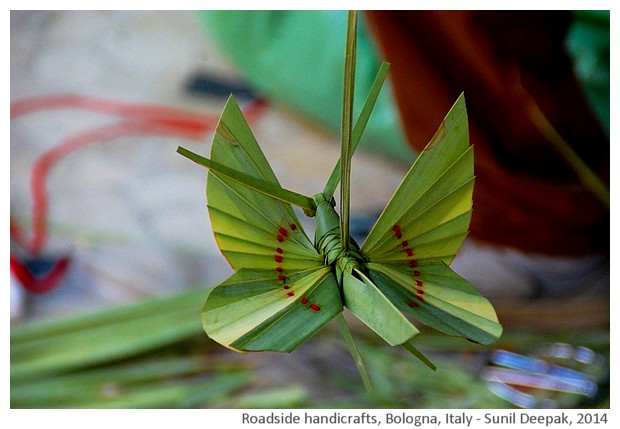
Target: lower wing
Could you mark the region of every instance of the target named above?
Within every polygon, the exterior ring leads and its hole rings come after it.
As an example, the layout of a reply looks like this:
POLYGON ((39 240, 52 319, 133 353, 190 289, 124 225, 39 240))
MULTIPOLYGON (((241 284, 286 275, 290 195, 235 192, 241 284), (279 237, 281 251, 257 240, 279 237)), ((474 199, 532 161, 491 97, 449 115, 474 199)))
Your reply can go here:
POLYGON ((342 304, 336 279, 327 266, 288 272, 286 278, 279 279, 273 276, 273 270, 241 269, 217 287, 210 293, 202 310, 203 327, 210 338, 225 346, 238 351, 283 351, 290 352, 313 335, 330 320, 342 311, 342 304))
POLYGON ((365 264, 369 277, 390 301, 403 312, 422 322, 428 326, 450 335, 460 336, 481 344, 490 344, 498 339, 503 329, 490 302, 485 298, 466 280, 459 276, 443 262, 428 262, 411 266, 407 264, 391 264, 369 263, 365 264))

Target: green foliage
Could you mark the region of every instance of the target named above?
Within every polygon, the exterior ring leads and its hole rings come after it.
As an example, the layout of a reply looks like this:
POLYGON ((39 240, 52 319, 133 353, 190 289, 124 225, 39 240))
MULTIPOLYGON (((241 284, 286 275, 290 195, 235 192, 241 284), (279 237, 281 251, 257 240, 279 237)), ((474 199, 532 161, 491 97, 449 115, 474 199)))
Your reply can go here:
MULTIPOLYGON (((336 339, 335 326, 329 325, 313 339, 303 344, 290 355, 264 354, 234 355, 216 346, 203 335, 198 318, 201 302, 209 289, 200 289, 75 316, 29 323, 11 328, 11 349, 38 343, 40 355, 36 367, 27 355, 11 353, 10 404, 12 408, 424 408, 511 408, 510 404, 492 395, 478 375, 489 348, 453 337, 425 332, 416 337, 418 346, 436 362, 439 371, 432 373, 419 361, 407 358, 408 352, 400 348, 385 348, 370 331, 354 325, 358 348, 364 356, 374 388, 369 394, 360 389, 351 359, 344 345, 336 339), (53 355, 55 350, 80 349, 79 358, 60 366, 57 360, 42 360, 41 356, 53 355), (161 324, 187 326, 159 339, 160 325, 152 325, 153 314, 166 313, 169 321, 161 324), (114 326, 117 336, 97 338, 97 332, 106 324, 114 326), (113 344, 119 341, 134 347, 115 348, 113 344), (77 332, 81 333, 82 342, 69 340, 77 332), (22 364, 27 362, 33 372, 29 375, 22 364), (101 357, 100 350, 115 350, 101 357), (44 342, 53 333, 54 342, 44 342), (140 341, 145 335, 153 340, 140 341), (141 329, 124 329, 138 325, 141 329)), ((577 332, 550 335, 508 330, 496 347, 528 353, 547 341, 583 345, 609 356, 609 332, 592 332, 587 336, 577 332)), ((608 408, 609 392, 602 390, 601 396, 586 406, 608 408)))

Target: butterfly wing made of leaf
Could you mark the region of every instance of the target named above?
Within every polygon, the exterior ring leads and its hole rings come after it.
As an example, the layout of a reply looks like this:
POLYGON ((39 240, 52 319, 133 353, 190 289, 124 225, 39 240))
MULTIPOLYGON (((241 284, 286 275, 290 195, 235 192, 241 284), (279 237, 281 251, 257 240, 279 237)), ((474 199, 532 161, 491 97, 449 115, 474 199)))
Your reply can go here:
POLYGON ((210 338, 225 346, 238 351, 271 351, 290 352, 313 335, 330 320, 343 310, 337 281, 328 267, 290 272, 286 281, 275 280, 270 270, 252 270, 242 269, 218 286, 210 293, 202 310, 203 327, 210 338))
POLYGON ((495 342, 502 333, 502 327, 490 302, 485 298, 466 280, 459 276, 443 262, 422 263, 416 267, 400 264, 391 265, 375 263, 365 264, 369 277, 388 298, 395 305, 402 311, 429 326, 450 335, 460 336, 481 344, 489 344, 495 342))
POLYGON ((368 260, 379 262, 418 260, 441 260, 449 264, 460 247, 467 233, 471 216, 473 185, 474 181, 473 162, 473 150, 469 145, 467 118, 464 96, 461 95, 446 117, 431 141, 418 157, 394 194, 362 246, 361 251, 368 260))
POLYGON ((390 345, 393 346, 402 344, 417 335, 419 331, 377 287, 371 279, 359 271, 355 270, 355 276, 352 271, 344 272, 342 282, 344 301, 346 308, 390 345))
MULTIPOLYGON (((235 269, 243 268, 264 269, 268 268, 291 269, 300 269, 323 266, 322 259, 303 230, 291 205, 256 191, 213 170, 209 170, 207 181, 207 204, 214 234, 221 251, 235 269)), ((266 182, 280 186, 279 182, 255 139, 236 102, 231 95, 226 105, 215 132, 211 150, 211 159, 220 164, 266 182)))

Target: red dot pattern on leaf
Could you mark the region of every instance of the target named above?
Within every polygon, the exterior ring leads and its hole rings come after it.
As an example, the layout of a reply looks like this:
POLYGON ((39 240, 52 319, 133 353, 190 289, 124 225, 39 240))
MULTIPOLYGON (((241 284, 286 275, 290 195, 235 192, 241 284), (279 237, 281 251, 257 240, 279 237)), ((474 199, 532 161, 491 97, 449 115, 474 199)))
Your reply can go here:
MULTIPOLYGON (((292 297, 296 294, 291 288, 290 284, 286 284, 287 277, 283 266, 284 260, 284 249, 281 247, 275 247, 274 261, 276 262, 275 271, 277 276, 277 280, 283 282, 282 289, 288 291, 283 295, 286 297, 292 297)), ((276 236, 276 240, 280 243, 284 243, 286 239, 290 237, 290 232, 285 226, 279 226, 276 236)), ((320 310, 320 306, 315 303, 311 303, 308 307, 310 309, 317 312, 320 310)), ((306 297, 302 297, 299 301, 305 306, 310 300, 306 297)), ((296 223, 291 223, 289 227, 291 231, 295 231, 297 227, 296 223)))
MULTIPOLYGON (((409 266, 413 268, 418 268, 418 261, 414 258, 415 252, 407 240, 403 240, 403 232, 400 225, 394 225, 392 230, 396 239, 400 241, 399 247, 405 252, 409 266)), ((421 274, 419 270, 413 269, 413 275, 416 286, 416 292, 415 297, 419 302, 423 302, 424 300, 423 296, 425 292, 423 288, 424 286, 423 281, 419 278, 421 274)), ((418 302, 408 301, 407 305, 412 308, 416 308, 420 306, 418 302)))
MULTIPOLYGON (((280 247, 275 248, 274 260, 276 263, 275 270, 278 280, 284 283, 282 287, 286 290, 290 288, 290 285, 286 284, 287 277, 284 273, 285 271, 283 266, 284 258, 284 249, 280 247)), ((279 227, 276 236, 276 240, 281 243, 285 241, 285 237, 289 237, 289 234, 285 227, 279 227)), ((292 292, 288 292, 287 296, 292 296, 292 292)))

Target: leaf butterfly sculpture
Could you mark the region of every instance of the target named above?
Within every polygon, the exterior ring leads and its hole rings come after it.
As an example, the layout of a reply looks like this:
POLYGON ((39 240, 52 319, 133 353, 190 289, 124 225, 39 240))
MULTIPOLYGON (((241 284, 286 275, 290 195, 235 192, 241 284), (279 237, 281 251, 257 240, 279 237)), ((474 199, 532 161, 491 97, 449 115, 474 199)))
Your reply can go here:
POLYGON ((290 352, 312 336, 332 319, 336 318, 367 386, 370 382, 342 315, 344 306, 391 346, 402 345, 434 370, 434 365, 409 342, 420 332, 407 317, 412 317, 437 330, 483 344, 493 343, 503 332, 492 305, 469 283, 448 267, 469 231, 474 181, 473 148, 469 146, 466 108, 463 94, 459 97, 425 150, 421 152, 360 248, 348 235, 350 161, 387 73, 388 65, 383 63, 356 124, 352 127, 352 101, 355 55, 356 15, 350 12, 345 61, 345 81, 341 158, 323 192, 308 197, 282 188, 232 96, 226 104, 215 133, 210 160, 180 147, 177 152, 210 169, 207 180, 207 206, 218 247, 237 272, 210 292, 202 311, 203 328, 211 339, 236 351, 273 351, 290 352), (302 207, 307 215, 317 216, 314 241, 307 236, 291 204, 302 207), (340 216, 335 210, 333 195, 339 179, 341 183, 340 216))

